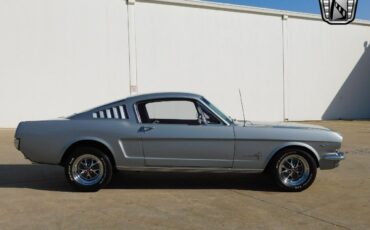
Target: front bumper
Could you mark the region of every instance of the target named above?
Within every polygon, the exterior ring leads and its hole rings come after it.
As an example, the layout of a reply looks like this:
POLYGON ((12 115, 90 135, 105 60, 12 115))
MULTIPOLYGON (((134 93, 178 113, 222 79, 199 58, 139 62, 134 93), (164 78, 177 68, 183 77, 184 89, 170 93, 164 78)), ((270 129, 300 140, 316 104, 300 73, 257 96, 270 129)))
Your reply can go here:
POLYGON ((332 169, 338 167, 340 161, 345 159, 345 154, 342 152, 335 152, 333 153, 327 153, 321 156, 320 163, 320 169, 324 170, 328 169, 332 169))

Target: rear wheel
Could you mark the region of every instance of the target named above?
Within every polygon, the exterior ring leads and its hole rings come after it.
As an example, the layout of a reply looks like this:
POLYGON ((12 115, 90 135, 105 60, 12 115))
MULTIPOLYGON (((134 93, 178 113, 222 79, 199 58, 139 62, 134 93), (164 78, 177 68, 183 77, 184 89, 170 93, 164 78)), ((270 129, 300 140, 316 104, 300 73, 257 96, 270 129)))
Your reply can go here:
POLYGON ((96 191, 108 184, 110 182, 112 175, 112 165, 109 159, 105 153, 98 148, 90 147, 77 147, 67 159, 65 166, 65 171, 66 177, 70 184, 79 190, 84 191, 96 191))
POLYGON ((277 185, 281 188, 286 191, 291 191, 295 192, 302 191, 308 188, 314 181, 316 176, 317 170, 316 162, 311 155, 307 152, 303 150, 297 149, 290 149, 284 151, 276 156, 273 160, 271 166, 271 170, 275 181, 277 185))

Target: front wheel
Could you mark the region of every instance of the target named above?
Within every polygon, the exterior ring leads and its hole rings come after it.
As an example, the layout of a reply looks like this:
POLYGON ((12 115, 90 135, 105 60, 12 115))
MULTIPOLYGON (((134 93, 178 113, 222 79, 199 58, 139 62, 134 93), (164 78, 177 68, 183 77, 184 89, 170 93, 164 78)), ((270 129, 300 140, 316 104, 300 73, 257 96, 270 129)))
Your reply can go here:
POLYGON ((276 183, 281 188, 286 191, 290 191, 295 192, 302 191, 308 188, 314 181, 316 176, 317 170, 316 162, 313 158, 308 152, 298 149, 289 149, 291 150, 286 150, 276 156, 273 160, 271 166, 272 173, 276 183))
POLYGON ((109 159, 105 153, 99 149, 92 147, 77 147, 68 158, 66 162, 65 169, 66 178, 73 186, 79 190, 84 191, 96 191, 103 187, 110 182, 112 175, 112 165, 109 159))

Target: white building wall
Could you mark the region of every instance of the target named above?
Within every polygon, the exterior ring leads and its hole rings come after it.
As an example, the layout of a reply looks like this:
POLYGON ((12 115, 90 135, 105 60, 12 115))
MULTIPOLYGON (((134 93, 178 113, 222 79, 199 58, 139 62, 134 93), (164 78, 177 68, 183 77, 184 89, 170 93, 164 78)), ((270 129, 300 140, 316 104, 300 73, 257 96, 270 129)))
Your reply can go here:
POLYGON ((128 96, 132 92, 144 93, 163 91, 188 91, 203 94, 234 118, 242 119, 238 89, 242 92, 248 120, 311 120, 345 118, 370 118, 370 77, 370 55, 364 44, 370 41, 370 24, 366 22, 356 22, 346 26, 329 26, 316 16, 211 3, 176 0, 130 1, 130 10, 124 0, 13 0, 0 2, 0 127, 15 127, 19 121, 52 118, 77 112, 93 106, 128 96), (281 20, 283 15, 289 16, 286 21, 281 20))
POLYGON ((288 45, 287 60, 288 58, 287 83, 288 86, 286 91, 288 99, 287 110, 287 117, 292 120, 348 119, 370 119, 370 49, 366 48, 370 40, 370 27, 357 25, 337 26, 332 26, 317 20, 310 20, 291 18, 288 21, 288 45))
POLYGON ((246 114, 248 119, 261 120, 283 120, 282 45, 281 17, 240 13, 218 10, 211 10, 202 8, 141 2, 137 2, 135 12, 138 77, 139 92, 180 91, 188 91, 202 94, 219 106, 222 110, 234 117, 242 118, 239 94, 238 90, 241 89, 246 107, 246 114))
POLYGON ((127 96, 129 91, 128 62, 127 7, 123 0, 109 0, 105 1, 97 0, 10 0, 12 1, 0 1, 0 127, 15 127, 20 120, 29 120, 53 118, 74 113, 102 103, 127 96))

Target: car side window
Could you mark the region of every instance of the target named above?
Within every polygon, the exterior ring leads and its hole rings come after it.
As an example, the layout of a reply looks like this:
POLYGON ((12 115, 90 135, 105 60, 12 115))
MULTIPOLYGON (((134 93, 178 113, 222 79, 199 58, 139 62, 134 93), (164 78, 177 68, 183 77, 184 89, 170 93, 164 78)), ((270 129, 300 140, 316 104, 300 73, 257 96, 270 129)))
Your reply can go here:
POLYGON ((162 100, 160 101, 153 101, 139 104, 138 108, 142 123, 174 124, 198 125, 200 124, 199 120, 198 111, 196 106, 194 102, 189 100, 162 100))

